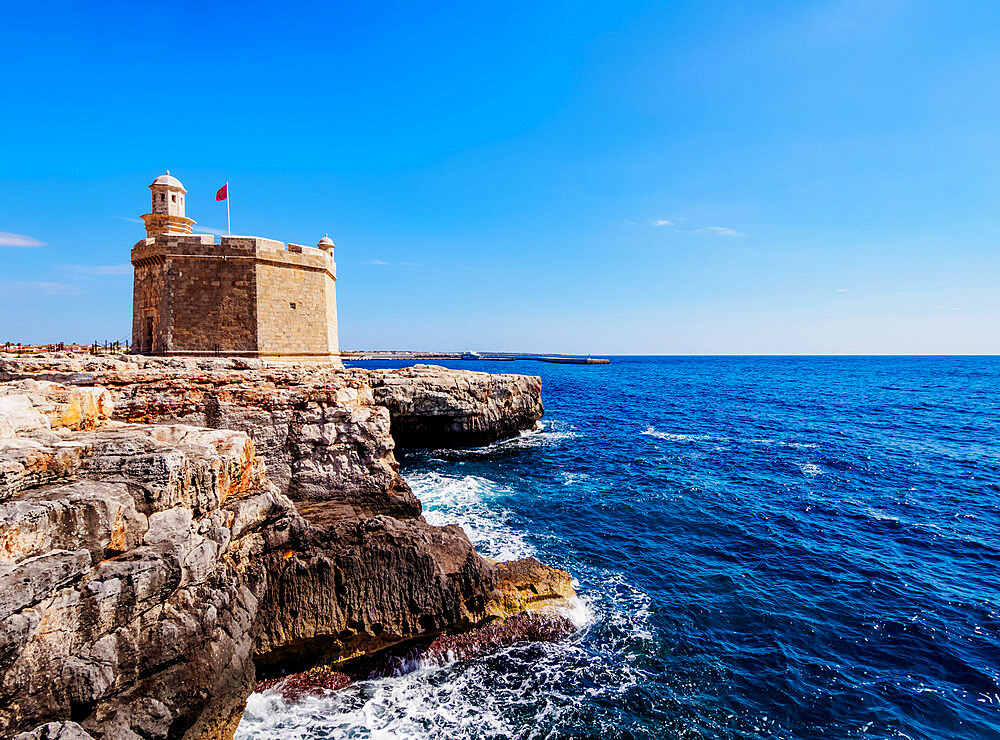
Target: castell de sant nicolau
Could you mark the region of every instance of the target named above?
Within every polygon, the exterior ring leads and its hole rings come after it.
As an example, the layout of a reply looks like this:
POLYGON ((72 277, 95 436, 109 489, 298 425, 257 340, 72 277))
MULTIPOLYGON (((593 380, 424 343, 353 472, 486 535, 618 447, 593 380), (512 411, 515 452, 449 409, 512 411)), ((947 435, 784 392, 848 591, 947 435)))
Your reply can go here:
POLYGON ((130 259, 134 268, 133 316, 133 350, 139 353, 170 356, 241 356, 325 361, 339 364, 334 243, 327 235, 312 247, 249 236, 211 236, 192 233, 195 221, 185 216, 185 187, 168 172, 151 182, 152 204, 150 213, 142 216, 148 235, 133 246, 130 259))

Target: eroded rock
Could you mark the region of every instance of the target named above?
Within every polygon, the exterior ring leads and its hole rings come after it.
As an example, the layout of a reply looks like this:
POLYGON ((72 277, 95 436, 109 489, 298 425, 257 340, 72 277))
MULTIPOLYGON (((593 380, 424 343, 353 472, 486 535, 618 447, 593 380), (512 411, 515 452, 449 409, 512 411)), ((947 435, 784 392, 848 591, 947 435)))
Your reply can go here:
MULTIPOLYGON (((258 671, 281 666, 337 665, 419 639, 467 631, 486 620, 567 597, 569 579, 540 564, 497 565, 477 555, 461 528, 429 526, 420 516, 419 503, 399 476, 390 433, 395 416, 376 401, 369 371, 270 369, 257 362, 32 360, 30 365, 0 358, 0 372, 19 379, 0 388, 0 735, 34 738, 228 738, 235 729, 258 671)), ((497 404, 485 416, 501 414, 502 405, 533 407, 530 400, 497 404)), ((417 373, 407 383, 428 383, 417 373)))
POLYGON ((481 445, 517 435, 520 431, 533 428, 542 416, 541 381, 539 377, 518 375, 497 375, 451 370, 436 366, 418 364, 408 369, 368 371, 376 402, 390 410, 395 443, 404 448, 437 448, 481 445))

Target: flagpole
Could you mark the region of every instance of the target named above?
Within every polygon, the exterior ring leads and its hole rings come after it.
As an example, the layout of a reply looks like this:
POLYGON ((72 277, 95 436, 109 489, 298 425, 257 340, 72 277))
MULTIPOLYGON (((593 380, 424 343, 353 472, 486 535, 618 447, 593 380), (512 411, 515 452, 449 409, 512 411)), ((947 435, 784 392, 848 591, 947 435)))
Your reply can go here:
POLYGON ((231 228, 230 205, 230 200, 228 186, 228 180, 226 183, 226 188, 227 216, 227 227, 228 235, 231 236, 231 228))

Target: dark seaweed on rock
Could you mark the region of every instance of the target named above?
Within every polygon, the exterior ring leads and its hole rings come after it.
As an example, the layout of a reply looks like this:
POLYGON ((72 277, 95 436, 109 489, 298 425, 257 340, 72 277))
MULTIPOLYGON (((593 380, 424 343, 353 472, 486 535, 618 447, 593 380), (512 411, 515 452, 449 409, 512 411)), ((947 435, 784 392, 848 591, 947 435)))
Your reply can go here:
POLYGON ((574 626, 571 620, 564 616, 529 613, 522 613, 466 633, 443 635, 435 639, 424 653, 425 659, 432 661, 444 661, 465 659, 486 653, 499 648, 523 642, 533 641, 555 642, 564 638, 574 631, 574 626))
POLYGON ((297 701, 308 695, 320 695, 344 688, 352 683, 352 678, 345 673, 339 672, 325 666, 318 666, 307 671, 290 675, 286 677, 266 679, 257 682, 254 690, 258 692, 273 691, 281 695, 284 700, 290 702, 297 701))
POLYGON ((401 653, 391 651, 337 670, 328 666, 318 666, 302 672, 257 681, 254 690, 259 693, 268 691, 276 693, 290 703, 312 695, 323 695, 346 687, 355 681, 404 675, 421 666, 445 664, 455 660, 464 660, 491 653, 501 648, 525 642, 556 642, 571 634, 575 628, 571 620, 562 615, 530 613, 521 613, 463 633, 440 635, 422 648, 412 647, 401 653))

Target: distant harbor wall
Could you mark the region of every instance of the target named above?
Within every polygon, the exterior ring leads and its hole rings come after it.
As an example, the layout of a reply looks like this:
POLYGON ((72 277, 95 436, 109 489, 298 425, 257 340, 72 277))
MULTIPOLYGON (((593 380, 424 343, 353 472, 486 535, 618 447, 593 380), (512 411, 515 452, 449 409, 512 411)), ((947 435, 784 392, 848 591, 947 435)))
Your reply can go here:
POLYGON ((494 361, 538 361, 562 364, 582 364, 586 365, 609 364, 611 359, 564 355, 554 355, 511 353, 476 353, 400 351, 355 351, 343 350, 340 355, 344 361, 390 361, 441 360, 494 361))

